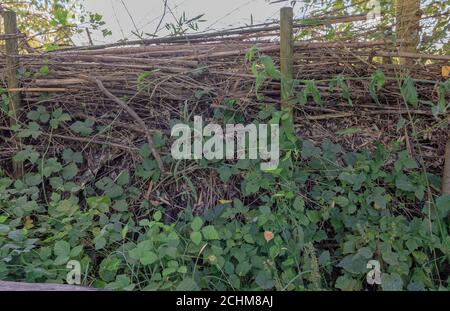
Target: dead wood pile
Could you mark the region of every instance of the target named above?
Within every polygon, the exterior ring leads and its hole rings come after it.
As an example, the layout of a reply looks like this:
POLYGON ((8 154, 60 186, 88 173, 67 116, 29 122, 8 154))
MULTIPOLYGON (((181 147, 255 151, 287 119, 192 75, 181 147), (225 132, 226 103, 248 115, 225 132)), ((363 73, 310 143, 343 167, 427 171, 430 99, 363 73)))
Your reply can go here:
MULTIPOLYGON (((86 176, 97 178, 126 169, 133 170, 139 161, 138 148, 149 141, 148 133, 161 132, 166 138, 167 146, 158 153, 170 167, 170 129, 175 119, 185 121, 195 115, 202 115, 205 124, 213 119, 215 114, 227 111, 242 115, 245 124, 255 120, 260 110, 268 105, 278 106, 280 99, 280 81, 266 79, 259 93, 263 98, 256 97, 255 78, 251 72, 251 63, 245 60, 245 53, 256 45, 261 55, 269 55, 278 66, 279 46, 272 30, 265 33, 239 33, 231 37, 202 37, 126 46, 111 46, 67 50, 21 56, 21 94, 24 106, 19 118, 25 126, 27 113, 40 105, 51 111, 60 107, 72 117, 54 132, 42 125, 43 134, 37 139, 27 139, 23 143, 35 145, 37 150, 47 151, 48 156, 59 156, 67 147, 82 152, 87 160, 78 179, 83 182, 86 176), (81 136, 70 129, 72 122, 90 120, 98 127, 91 136, 81 136), (233 106, 226 104, 229 99, 236 100, 233 106)), ((411 155, 424 162, 429 171, 439 174, 443 166, 444 142, 447 136, 446 124, 448 116, 433 117, 431 107, 406 105, 400 91, 401 77, 408 73, 412 77, 421 101, 436 103, 438 99, 438 82, 442 81, 441 68, 449 63, 449 58, 444 56, 401 55, 411 58, 414 62, 408 67, 392 64, 390 56, 398 56, 396 43, 386 41, 366 41, 362 40, 349 42, 299 41, 295 43, 295 78, 302 81, 313 80, 322 97, 322 104, 317 104, 310 98, 305 105, 295 104, 295 122, 298 137, 319 143, 326 139, 341 144, 346 151, 369 149, 377 142, 386 143, 393 140, 405 141, 411 155), (377 92, 378 104, 370 95, 371 75, 379 69, 389 78, 382 89, 377 92), (343 98, 342 89, 330 90, 329 81, 338 76, 343 78, 348 88, 352 104, 343 98), (407 126, 397 130, 398 121, 402 118, 407 120, 407 126), (413 120, 418 139, 414 139, 410 120, 413 120), (349 127, 355 130, 345 134, 336 134, 349 127)), ((188 161, 179 168, 199 189, 194 203, 203 208, 216 205, 218 199, 231 198, 240 191, 236 182, 222 184, 216 171, 188 161)), ((186 182, 178 182, 180 176, 166 176, 158 183, 139 182, 136 186, 143 191, 143 196, 155 203, 181 208, 186 204, 184 196, 189 190, 186 182)), ((9 118, 3 113, 0 118, 1 140, 0 161, 5 164, 16 152, 9 140, 9 118)), ((4 71, 4 63, 0 59, 0 76, 4 71)))

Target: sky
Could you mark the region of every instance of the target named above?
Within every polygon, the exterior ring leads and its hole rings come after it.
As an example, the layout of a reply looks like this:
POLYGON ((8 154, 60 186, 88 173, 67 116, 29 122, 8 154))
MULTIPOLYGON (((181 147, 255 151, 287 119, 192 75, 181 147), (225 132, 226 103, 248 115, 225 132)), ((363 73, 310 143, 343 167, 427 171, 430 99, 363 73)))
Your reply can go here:
MULTIPOLYGON (((189 19, 204 13, 203 19, 207 22, 199 23, 199 31, 207 30, 222 29, 232 26, 242 26, 251 23, 251 15, 255 24, 279 18, 279 9, 284 6, 289 5, 289 2, 275 3, 269 4, 278 0, 168 0, 168 5, 175 16, 179 17, 185 12, 187 18, 189 19)), ((92 33, 92 37, 95 44, 115 42, 124 38, 130 39, 130 40, 138 38, 131 33, 136 28, 143 32, 153 33, 161 18, 164 8, 164 0, 83 0, 86 10, 97 13, 102 15, 108 29, 112 31, 112 36, 104 37, 99 31, 92 33)), ((75 43, 84 45, 88 43, 87 35, 83 33, 74 38, 75 43)), ((174 22, 173 16, 168 11, 162 23, 162 26, 169 22, 174 22)), ((163 36, 169 34, 164 28, 158 35, 163 36)))

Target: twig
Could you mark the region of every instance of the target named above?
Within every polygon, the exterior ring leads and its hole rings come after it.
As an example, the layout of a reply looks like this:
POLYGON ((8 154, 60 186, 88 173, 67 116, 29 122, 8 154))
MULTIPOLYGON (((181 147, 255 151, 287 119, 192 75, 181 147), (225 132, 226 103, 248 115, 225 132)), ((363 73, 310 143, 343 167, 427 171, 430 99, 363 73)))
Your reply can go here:
POLYGON ((109 98, 121 106, 125 110, 126 110, 131 117, 144 129, 145 129, 145 133, 149 146, 151 152, 157 162, 158 165, 161 172, 164 172, 164 166, 161 158, 158 152, 154 147, 154 143, 146 124, 136 112, 128 105, 125 102, 114 95, 109 91, 108 91, 100 80, 96 78, 88 77, 88 80, 95 82, 100 90, 109 98))

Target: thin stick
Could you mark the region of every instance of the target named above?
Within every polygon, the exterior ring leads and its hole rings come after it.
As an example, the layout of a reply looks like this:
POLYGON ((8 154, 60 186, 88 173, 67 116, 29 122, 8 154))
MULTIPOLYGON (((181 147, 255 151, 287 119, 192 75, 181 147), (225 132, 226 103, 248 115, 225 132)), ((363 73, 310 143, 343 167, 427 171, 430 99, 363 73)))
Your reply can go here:
POLYGON ((69 90, 65 88, 64 88, 10 88, 9 87, 8 92, 65 92, 69 90))
POLYGON ((157 162, 158 165, 161 172, 164 172, 164 166, 161 158, 157 150, 155 149, 153 140, 149 131, 146 124, 134 110, 122 100, 117 97, 107 90, 103 84, 100 80, 96 78, 88 77, 88 79, 96 83, 99 89, 109 98, 121 106, 144 130, 145 128, 145 133, 149 146, 151 152, 157 162))

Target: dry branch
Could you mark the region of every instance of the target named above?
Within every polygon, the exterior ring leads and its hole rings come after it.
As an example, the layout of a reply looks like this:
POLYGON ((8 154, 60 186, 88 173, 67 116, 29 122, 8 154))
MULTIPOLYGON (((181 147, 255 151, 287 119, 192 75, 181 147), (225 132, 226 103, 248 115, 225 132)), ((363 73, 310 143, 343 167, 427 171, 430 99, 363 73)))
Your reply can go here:
POLYGON ((154 142, 149 130, 148 130, 147 126, 140 116, 128 105, 123 101, 114 95, 106 89, 101 81, 97 78, 88 77, 88 79, 96 83, 99 89, 109 98, 118 104, 122 108, 144 129, 145 129, 145 133, 149 146, 151 152, 156 161, 161 172, 164 172, 164 166, 161 158, 157 150, 156 150, 154 142))

